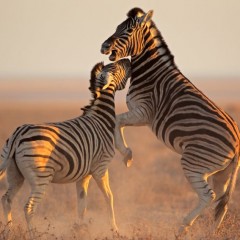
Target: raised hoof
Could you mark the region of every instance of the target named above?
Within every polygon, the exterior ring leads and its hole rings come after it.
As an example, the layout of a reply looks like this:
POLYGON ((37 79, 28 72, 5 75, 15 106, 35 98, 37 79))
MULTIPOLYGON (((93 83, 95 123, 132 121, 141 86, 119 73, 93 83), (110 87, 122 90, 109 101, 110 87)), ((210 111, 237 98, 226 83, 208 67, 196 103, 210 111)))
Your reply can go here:
POLYGON ((126 155, 124 157, 123 161, 126 167, 130 167, 132 164, 133 160, 131 148, 130 150, 128 147, 126 155))

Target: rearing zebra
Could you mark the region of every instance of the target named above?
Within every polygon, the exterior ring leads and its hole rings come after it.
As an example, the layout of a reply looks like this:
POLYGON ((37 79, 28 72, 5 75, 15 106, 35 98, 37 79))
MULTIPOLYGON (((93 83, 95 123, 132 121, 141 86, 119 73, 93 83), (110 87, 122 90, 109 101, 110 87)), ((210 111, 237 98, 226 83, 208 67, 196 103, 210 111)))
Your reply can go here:
POLYGON ((181 162, 184 173, 189 182, 198 195, 199 203, 185 218, 179 230, 180 235, 186 232, 188 228, 201 213, 208 206, 215 200, 217 204, 215 213, 216 227, 219 227, 227 210, 227 205, 235 184, 239 165, 239 131, 237 125, 232 118, 210 100, 189 81, 179 70, 174 62, 174 58, 159 31, 152 20, 153 10, 146 13, 137 7, 127 13, 128 18, 118 26, 115 33, 102 44, 101 53, 110 54, 109 59, 113 61, 123 57, 131 56, 132 75, 127 98, 128 112, 118 115, 115 136, 116 147, 123 154, 125 165, 130 166, 132 158, 132 151, 125 145, 121 129, 126 126, 135 126, 149 125, 156 136, 170 148, 182 155, 181 162), (213 174, 213 190, 209 185, 207 178, 213 174))
POLYGON ((79 217, 83 220, 84 214, 86 210, 86 199, 89 180, 93 176, 107 201, 112 227, 117 230, 114 213, 113 204, 113 196, 109 184, 108 171, 107 167, 114 155, 115 104, 114 99, 115 91, 123 89, 131 73, 130 62, 127 58, 105 66, 102 63, 96 64, 91 73, 90 87, 93 97, 89 106, 83 108, 83 115, 67 121, 54 123, 31 125, 27 124, 17 128, 7 141, 3 149, 2 157, 4 161, 0 167, 0 177, 6 169, 9 186, 7 192, 2 198, 3 209, 7 220, 10 225, 12 224, 11 209, 11 203, 15 195, 19 190, 25 179, 29 182, 31 189, 30 196, 24 210, 31 237, 33 237, 33 232, 32 219, 37 206, 41 200, 49 183, 67 183, 76 182, 79 213, 79 217))

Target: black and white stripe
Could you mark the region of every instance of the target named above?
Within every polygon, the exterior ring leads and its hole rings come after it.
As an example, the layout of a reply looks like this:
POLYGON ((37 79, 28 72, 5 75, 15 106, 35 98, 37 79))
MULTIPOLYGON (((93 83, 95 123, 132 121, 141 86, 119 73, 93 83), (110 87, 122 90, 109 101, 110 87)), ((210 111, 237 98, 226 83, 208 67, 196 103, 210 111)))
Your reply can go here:
POLYGON ((113 198, 108 179, 108 164, 114 155, 115 104, 114 99, 115 91, 123 89, 130 75, 130 62, 127 58, 114 63, 104 66, 103 63, 96 64, 91 73, 90 87, 93 97, 89 106, 83 108, 83 115, 67 121, 43 124, 28 124, 18 127, 7 141, 2 153, 3 162, 0 168, 0 176, 6 170, 9 187, 2 199, 3 207, 6 218, 10 225, 12 221, 11 212, 11 203, 15 195, 22 185, 25 178, 30 184, 32 190, 25 208, 26 219, 32 235, 32 218, 38 204, 41 200, 49 183, 67 183, 76 182, 79 208, 79 215, 82 219, 86 208, 86 199, 88 183, 91 177, 95 179, 107 200, 109 210, 111 217, 112 228, 117 229, 113 208, 113 198))
POLYGON ((124 157, 124 161, 127 166, 131 165, 132 151, 125 145, 121 129, 126 126, 137 125, 149 125, 156 136, 170 148, 182 155, 181 161, 184 173, 190 183, 199 196, 199 204, 185 219, 179 233, 184 233, 187 229, 199 215, 214 199, 218 201, 215 216, 217 221, 216 225, 219 227, 227 210, 227 204, 235 184, 239 162, 239 131, 237 125, 230 116, 218 107, 191 83, 179 70, 175 64, 174 58, 159 31, 151 19, 153 11, 146 13, 137 7, 128 12, 128 18, 118 26, 116 32, 102 44, 101 53, 110 54, 110 60, 116 60, 123 57, 131 56, 132 75, 129 90, 127 96, 127 103, 130 111, 117 116, 117 124, 115 136, 116 146, 124 157), (210 175, 213 175, 214 188, 210 187, 207 180, 210 175))

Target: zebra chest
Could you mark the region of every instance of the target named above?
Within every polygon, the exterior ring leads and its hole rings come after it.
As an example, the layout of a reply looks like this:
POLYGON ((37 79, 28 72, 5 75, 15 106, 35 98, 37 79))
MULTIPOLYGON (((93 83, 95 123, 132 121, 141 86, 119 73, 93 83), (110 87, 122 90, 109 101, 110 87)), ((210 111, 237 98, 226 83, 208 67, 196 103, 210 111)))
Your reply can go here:
POLYGON ((136 108, 140 108, 147 105, 148 106, 152 105, 152 99, 154 90, 154 86, 152 83, 151 78, 145 77, 140 83, 138 78, 134 79, 132 79, 132 81, 128 90, 128 92, 126 96, 126 102, 129 109, 130 110, 132 110, 136 108))
POLYGON ((137 108, 141 108, 145 106, 149 106, 149 108, 152 104, 151 105, 152 94, 148 92, 148 93, 143 94, 134 92, 135 93, 129 94, 126 97, 126 103, 129 110, 131 111, 137 108))
POLYGON ((129 110, 132 110, 139 106, 139 102, 137 101, 135 100, 137 99, 132 98, 132 96, 128 94, 127 93, 126 99, 126 103, 129 110))

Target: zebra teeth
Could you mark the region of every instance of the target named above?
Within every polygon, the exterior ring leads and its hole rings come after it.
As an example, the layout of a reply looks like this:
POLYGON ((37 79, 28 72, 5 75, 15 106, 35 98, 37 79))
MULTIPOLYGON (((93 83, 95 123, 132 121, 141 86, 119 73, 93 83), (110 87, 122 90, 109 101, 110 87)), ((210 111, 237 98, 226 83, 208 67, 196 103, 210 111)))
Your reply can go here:
POLYGON ((104 50, 106 51, 102 52, 103 54, 107 55, 111 53, 111 51, 109 50, 104 50))

